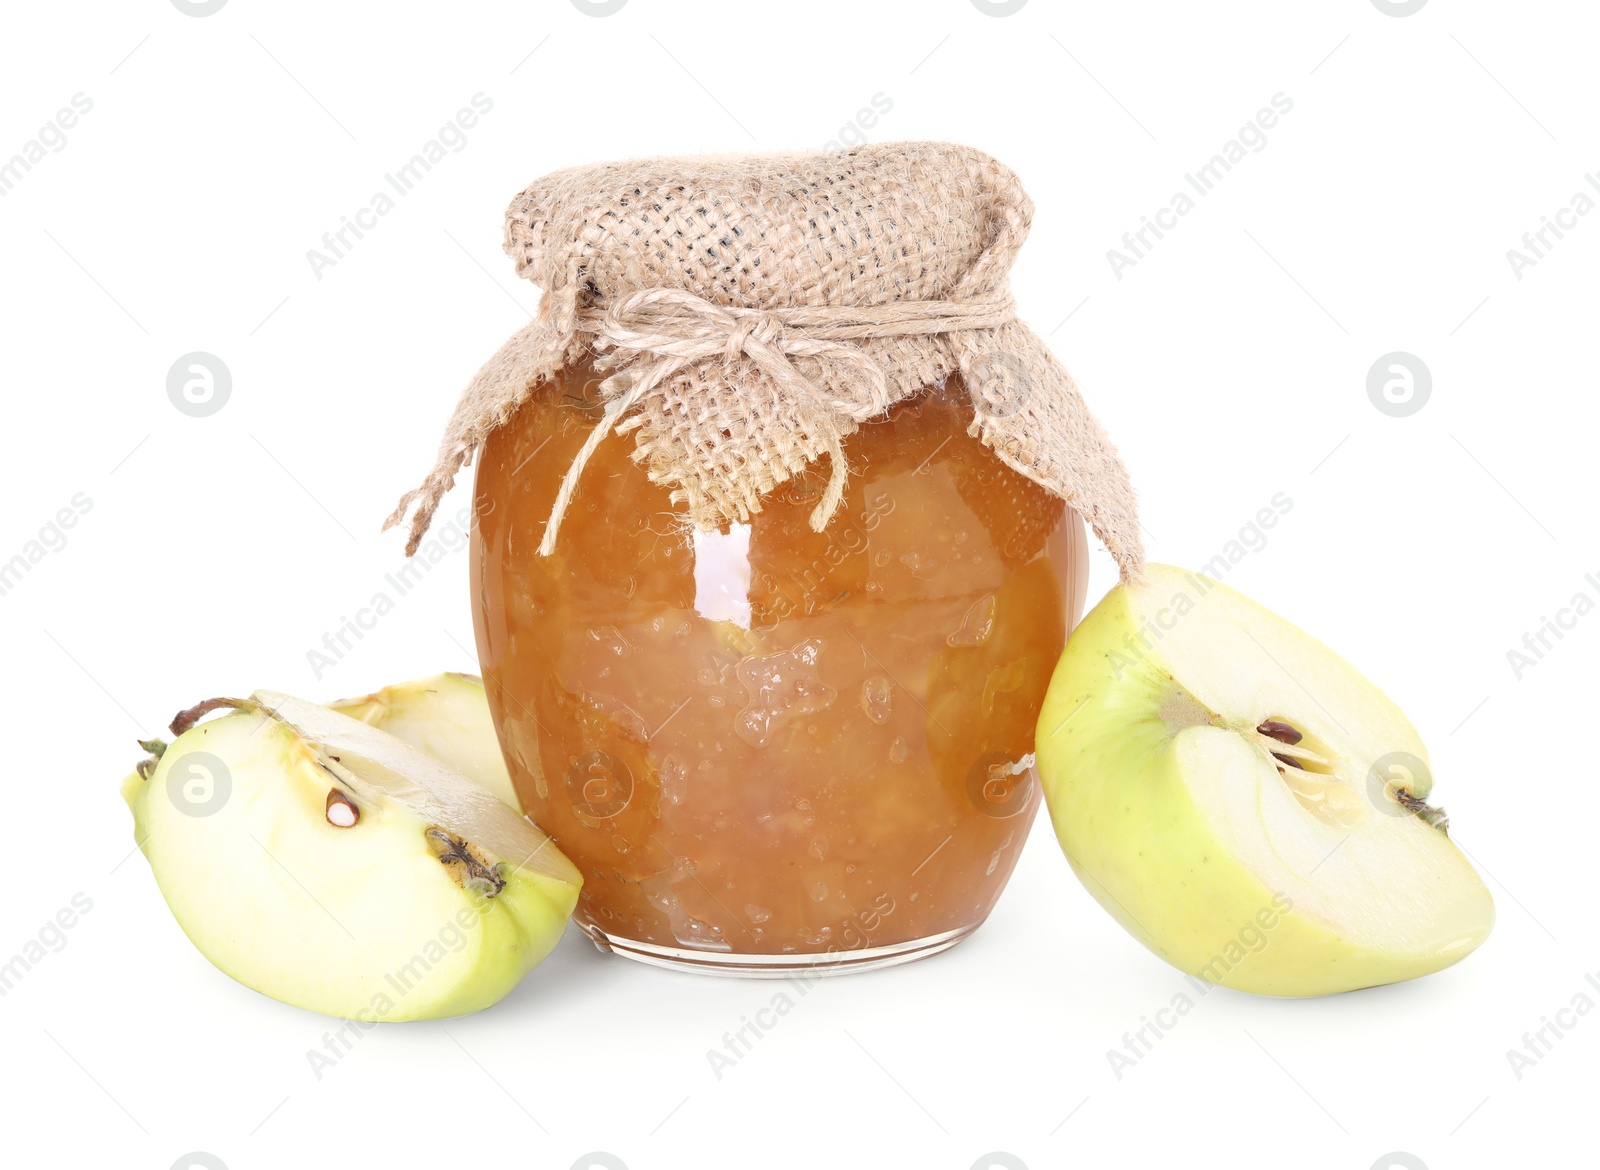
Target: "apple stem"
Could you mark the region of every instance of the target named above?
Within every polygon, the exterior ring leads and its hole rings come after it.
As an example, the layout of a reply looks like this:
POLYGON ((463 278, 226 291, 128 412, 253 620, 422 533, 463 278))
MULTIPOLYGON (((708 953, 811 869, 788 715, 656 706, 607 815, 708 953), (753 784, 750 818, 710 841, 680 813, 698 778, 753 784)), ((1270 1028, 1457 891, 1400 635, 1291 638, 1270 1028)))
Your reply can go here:
POLYGON ((244 711, 261 711, 260 705, 252 701, 220 697, 205 700, 178 713, 171 722, 169 729, 174 736, 180 736, 189 730, 207 714, 223 707, 244 711))

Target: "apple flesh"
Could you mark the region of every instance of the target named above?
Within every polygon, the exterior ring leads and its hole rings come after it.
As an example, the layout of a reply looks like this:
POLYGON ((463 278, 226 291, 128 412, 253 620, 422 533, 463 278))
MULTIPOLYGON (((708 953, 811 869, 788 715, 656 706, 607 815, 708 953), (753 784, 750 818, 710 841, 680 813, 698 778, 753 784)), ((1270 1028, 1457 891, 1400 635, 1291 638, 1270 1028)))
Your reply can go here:
POLYGON ((482 680, 477 675, 446 673, 426 679, 387 686, 369 695, 328 703, 329 708, 385 731, 431 755, 452 770, 486 788, 519 813, 522 809, 500 749, 482 680))
POLYGON ((123 786, 139 839, 168 905, 188 937, 211 962, 241 983, 283 1002, 339 1017, 394 1021, 440 1018, 473 1012, 503 998, 557 943, 578 897, 581 875, 546 835, 492 794, 392 735, 315 704, 269 691, 245 700, 213 700, 179 716, 172 744, 147 743, 153 755, 123 786), (230 713, 205 722, 195 720, 217 706, 230 713))
POLYGON ((1282 996, 1322 995, 1408 979, 1449 967, 1476 948, 1493 927, 1493 902, 1476 873, 1449 838, 1444 814, 1427 803, 1432 780, 1421 738, 1397 706, 1341 658, 1293 625, 1221 583, 1168 566, 1151 565, 1138 586, 1117 585, 1072 633, 1052 680, 1037 729, 1037 764, 1059 842, 1089 892, 1134 936, 1180 971, 1239 990, 1282 996))

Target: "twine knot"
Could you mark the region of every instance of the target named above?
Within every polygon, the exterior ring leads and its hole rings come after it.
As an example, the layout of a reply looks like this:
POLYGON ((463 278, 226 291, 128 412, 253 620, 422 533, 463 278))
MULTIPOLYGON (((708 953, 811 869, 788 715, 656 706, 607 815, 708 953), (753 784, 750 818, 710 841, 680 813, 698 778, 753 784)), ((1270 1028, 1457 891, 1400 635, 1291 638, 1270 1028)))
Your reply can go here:
POLYGON ((975 409, 968 431, 1009 467, 1076 508, 1101 536, 1128 580, 1142 565, 1136 501, 1124 467, 1066 371, 1018 318, 1008 292, 1009 275, 1035 212, 1015 173, 984 153, 949 143, 896 142, 815 154, 637 160, 571 168, 538 179, 515 197, 506 214, 505 247, 521 275, 545 292, 539 309, 472 377, 455 405, 427 476, 399 500, 385 527, 410 522, 406 553, 413 554, 459 474, 532 398, 552 390, 580 353, 603 380, 590 420, 551 473, 544 489, 557 498, 537 551, 550 554, 588 458, 609 435, 637 435, 631 454, 655 483, 673 490, 669 505, 684 524, 702 530, 749 519, 780 480, 803 473, 829 488, 810 524, 821 531, 845 504, 845 436, 919 393, 927 381, 958 371, 975 409), (832 479, 817 465, 825 455, 833 460, 832 479))
POLYGON ((724 359, 731 362, 738 359, 746 350, 746 342, 753 339, 761 346, 771 346, 781 340, 783 329, 782 321, 770 313, 761 312, 739 319, 728 334, 728 341, 723 353, 724 359))
MULTIPOLYGON (((603 414, 563 477, 538 553, 552 554, 559 528, 584 468, 601 441, 617 427, 622 416, 674 375, 697 362, 749 360, 781 388, 827 415, 844 414, 858 423, 886 412, 892 400, 886 372, 856 341, 868 338, 995 328, 1015 319, 1015 304, 1008 298, 991 302, 911 302, 881 306, 760 309, 721 306, 683 289, 654 288, 628 294, 606 310, 588 309, 577 314, 580 327, 593 333, 605 367, 619 370, 600 385, 606 400, 603 414), (813 358, 845 375, 821 384, 797 370, 793 358, 813 358)), ((829 484, 809 520, 814 531, 822 532, 842 501, 849 474, 836 427, 821 429, 831 463, 829 484)))

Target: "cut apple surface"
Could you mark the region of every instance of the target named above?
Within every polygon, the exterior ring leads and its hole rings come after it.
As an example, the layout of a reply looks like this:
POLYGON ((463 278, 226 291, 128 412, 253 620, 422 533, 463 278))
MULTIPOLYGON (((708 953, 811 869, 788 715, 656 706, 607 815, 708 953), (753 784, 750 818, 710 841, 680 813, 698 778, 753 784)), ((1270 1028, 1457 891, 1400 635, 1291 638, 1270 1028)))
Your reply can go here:
POLYGON ((179 716, 171 745, 147 744, 153 756, 124 786, 142 845, 173 915, 200 951, 231 977, 278 1000, 327 1014, 372 1020, 416 1020, 465 1014, 498 1001, 555 946, 576 901, 582 878, 547 836, 494 795, 394 736, 316 704, 269 691, 245 700, 211 701, 179 716), (217 706, 231 712, 202 723, 194 720, 217 706))
POLYGON ((369 695, 328 703, 329 708, 384 730, 439 760, 452 770, 486 788, 520 813, 521 807, 502 756, 482 680, 474 674, 446 673, 426 679, 387 686, 369 695))
POLYGON ((1428 803, 1432 784, 1423 743, 1403 713, 1377 688, 1317 640, 1226 586, 1183 570, 1153 564, 1141 585, 1115 587, 1071 636, 1050 686, 1037 731, 1038 766, 1059 841, 1074 869, 1105 908, 1149 948, 1186 973, 1241 990, 1276 995, 1318 995, 1408 979, 1454 964, 1482 942, 1493 926, 1493 903, 1478 876, 1449 838, 1443 814, 1428 803))

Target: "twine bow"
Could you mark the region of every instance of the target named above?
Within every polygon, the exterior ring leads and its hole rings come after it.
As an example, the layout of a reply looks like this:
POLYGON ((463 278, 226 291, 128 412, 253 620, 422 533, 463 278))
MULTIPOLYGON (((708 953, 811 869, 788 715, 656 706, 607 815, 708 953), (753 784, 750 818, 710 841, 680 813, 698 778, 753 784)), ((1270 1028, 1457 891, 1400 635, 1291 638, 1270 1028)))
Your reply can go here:
MULTIPOLYGON (((720 306, 687 291, 658 288, 631 293, 606 310, 585 310, 578 315, 580 327, 593 332, 605 368, 627 367, 601 383, 607 399, 603 414, 563 477, 538 554, 552 554, 558 531, 586 464, 607 434, 637 426, 640 419, 618 424, 624 414, 687 366, 719 359, 730 364, 747 359, 796 400, 809 401, 827 417, 838 413, 860 422, 885 412, 892 400, 886 372, 854 341, 871 337, 938 334, 961 330, 995 328, 1015 319, 1015 305, 1009 298, 987 303, 919 302, 860 307, 821 306, 767 310, 720 306), (820 384, 800 373, 791 359, 812 358, 855 376, 820 384), (845 387, 861 387, 861 397, 840 397, 845 387)), ((809 522, 814 531, 822 532, 842 501, 849 474, 836 428, 821 429, 831 463, 829 483, 809 522)))

